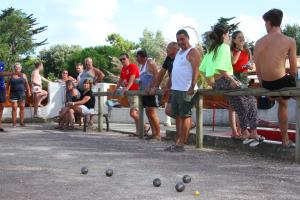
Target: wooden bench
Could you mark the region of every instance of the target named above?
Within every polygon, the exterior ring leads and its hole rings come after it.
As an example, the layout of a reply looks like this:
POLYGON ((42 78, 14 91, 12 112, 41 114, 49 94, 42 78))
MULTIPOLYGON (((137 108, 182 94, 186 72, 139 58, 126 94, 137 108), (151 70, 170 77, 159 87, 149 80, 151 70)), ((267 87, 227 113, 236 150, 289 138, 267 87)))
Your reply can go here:
MULTIPOLYGON (((96 113, 88 114, 84 114, 82 115, 83 119, 83 132, 86 132, 87 130, 88 117, 94 116, 98 116, 98 113, 94 112, 96 113)), ((106 126, 106 130, 108 131, 110 130, 109 125, 108 114, 103 114, 104 119, 105 117, 106 126)))

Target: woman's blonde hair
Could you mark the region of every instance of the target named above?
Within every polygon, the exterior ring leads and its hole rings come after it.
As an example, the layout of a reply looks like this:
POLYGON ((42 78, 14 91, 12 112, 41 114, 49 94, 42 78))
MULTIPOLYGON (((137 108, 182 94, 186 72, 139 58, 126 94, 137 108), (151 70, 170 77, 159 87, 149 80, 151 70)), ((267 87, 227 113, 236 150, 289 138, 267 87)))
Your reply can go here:
POLYGON ((20 67, 22 71, 22 67, 21 63, 17 62, 12 66, 12 70, 15 70, 17 65, 20 66, 20 67))

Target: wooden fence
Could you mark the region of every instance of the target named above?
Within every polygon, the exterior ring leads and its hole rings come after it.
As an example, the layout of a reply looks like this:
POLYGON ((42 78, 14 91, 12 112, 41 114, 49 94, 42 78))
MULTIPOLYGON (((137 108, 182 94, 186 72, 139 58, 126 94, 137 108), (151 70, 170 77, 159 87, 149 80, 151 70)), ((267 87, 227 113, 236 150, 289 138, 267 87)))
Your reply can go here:
MULTIPOLYGON (((299 82, 297 82, 297 87, 284 88, 280 90, 272 91, 266 90, 262 88, 249 88, 229 90, 199 89, 195 94, 196 101, 195 105, 196 111, 196 148, 203 148, 203 96, 225 95, 230 96, 240 96, 244 95, 251 96, 290 96, 295 97, 296 101, 296 111, 297 115, 296 120, 296 146, 295 159, 297 163, 300 163, 300 91, 299 82)), ((139 96, 139 116, 138 129, 139 136, 142 140, 144 136, 144 109, 141 102, 142 96, 150 95, 142 91, 127 91, 125 94, 129 96, 139 96)), ((109 92, 101 92, 99 88, 98 92, 94 93, 94 96, 98 96, 98 110, 99 108, 98 117, 98 131, 102 133, 103 127, 103 104, 101 96, 117 96, 113 93, 109 92)), ((161 90, 157 90, 156 94, 161 94, 161 90)))

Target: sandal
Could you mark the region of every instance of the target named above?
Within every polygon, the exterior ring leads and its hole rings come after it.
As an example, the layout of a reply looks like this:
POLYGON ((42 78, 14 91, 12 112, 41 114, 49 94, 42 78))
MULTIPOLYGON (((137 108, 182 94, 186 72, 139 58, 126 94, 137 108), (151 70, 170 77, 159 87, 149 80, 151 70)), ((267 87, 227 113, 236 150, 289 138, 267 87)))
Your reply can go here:
POLYGON ((257 141, 261 142, 265 140, 265 137, 264 137, 260 135, 256 134, 254 135, 250 135, 249 139, 253 139, 257 141))
POLYGON ((295 148, 296 147, 295 143, 289 140, 288 144, 286 145, 281 145, 285 148, 295 148))

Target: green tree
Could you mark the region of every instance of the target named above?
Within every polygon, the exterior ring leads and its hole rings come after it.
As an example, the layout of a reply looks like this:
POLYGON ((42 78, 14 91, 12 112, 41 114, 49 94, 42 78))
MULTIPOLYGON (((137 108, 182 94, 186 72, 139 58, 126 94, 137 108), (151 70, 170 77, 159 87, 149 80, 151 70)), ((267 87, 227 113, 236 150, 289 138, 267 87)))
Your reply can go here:
POLYGON ((106 75, 106 76, 104 81, 109 82, 116 82, 116 76, 117 78, 120 72, 120 66, 116 66, 116 62, 115 61, 123 51, 119 48, 115 46, 98 46, 96 47, 92 47, 86 48, 79 52, 75 52, 68 58, 67 63, 68 68, 67 68, 70 73, 71 74, 76 77, 77 75, 74 68, 75 64, 79 63, 83 63, 85 58, 90 56, 93 60, 93 65, 96 67, 100 68, 106 75))
POLYGON ((121 35, 116 33, 113 33, 107 36, 107 40, 112 46, 120 49, 121 51, 129 53, 133 50, 135 50, 138 46, 138 45, 131 41, 124 39, 121 35))
POLYGON ((15 61, 21 61, 21 57, 27 56, 34 52, 35 48, 45 44, 47 40, 45 39, 37 43, 34 38, 36 35, 46 30, 47 26, 37 27, 38 23, 37 24, 37 19, 33 17, 33 14, 28 15, 20 10, 11 7, 1 11, 0 16, 0 59, 6 62, 7 66, 11 66, 15 61))
POLYGON ((48 76, 51 72, 55 77, 59 78, 62 71, 62 70, 70 68, 69 67, 67 61, 69 60, 74 53, 79 53, 83 50, 80 46, 76 45, 71 45, 71 46, 64 44, 52 46, 48 49, 45 49, 41 50, 38 57, 44 62, 44 71, 46 76, 48 76))
POLYGON ((147 51, 148 55, 156 61, 158 65, 161 65, 162 64, 166 54, 166 49, 167 43, 164 37, 163 36, 161 31, 156 31, 158 32, 154 33, 146 29, 143 32, 143 36, 140 40, 140 47, 145 50, 147 51))
POLYGON ((208 48, 209 48, 211 41, 209 38, 209 34, 213 31, 214 26, 219 25, 217 24, 222 24, 227 26, 228 28, 229 26, 229 32, 230 34, 237 30, 238 28, 239 22, 237 23, 230 23, 231 19, 232 20, 236 18, 234 17, 227 18, 221 17, 217 20, 217 22, 213 27, 212 25, 211 30, 206 32, 202 35, 203 39, 203 46, 205 50, 208 48))
POLYGON ((284 34, 295 39, 297 48, 297 55, 300 55, 300 26, 299 24, 295 24, 291 25, 292 24, 288 24, 284 27, 283 32, 284 34))

